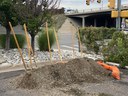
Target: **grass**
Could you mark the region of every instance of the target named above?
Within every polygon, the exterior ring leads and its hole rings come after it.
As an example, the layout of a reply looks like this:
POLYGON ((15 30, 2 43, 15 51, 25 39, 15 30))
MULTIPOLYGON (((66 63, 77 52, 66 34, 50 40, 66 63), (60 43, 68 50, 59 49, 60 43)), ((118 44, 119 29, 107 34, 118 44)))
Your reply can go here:
MULTIPOLYGON (((48 51, 48 41, 46 32, 43 30, 42 31, 40 35, 39 33, 39 36, 37 40, 40 51, 48 51)), ((50 43, 50 47, 52 47, 52 46, 55 42, 55 38, 54 33, 52 29, 49 29, 49 37, 50 43)))

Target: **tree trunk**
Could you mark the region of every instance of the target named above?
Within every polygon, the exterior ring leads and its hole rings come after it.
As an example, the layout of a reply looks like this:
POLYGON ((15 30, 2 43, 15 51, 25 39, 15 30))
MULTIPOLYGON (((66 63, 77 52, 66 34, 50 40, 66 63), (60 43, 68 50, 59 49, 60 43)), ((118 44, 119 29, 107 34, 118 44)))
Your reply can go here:
POLYGON ((34 53, 35 51, 35 35, 30 34, 31 36, 31 45, 34 53))
POLYGON ((6 28, 6 38, 5 49, 8 50, 10 49, 10 29, 8 28, 6 28))

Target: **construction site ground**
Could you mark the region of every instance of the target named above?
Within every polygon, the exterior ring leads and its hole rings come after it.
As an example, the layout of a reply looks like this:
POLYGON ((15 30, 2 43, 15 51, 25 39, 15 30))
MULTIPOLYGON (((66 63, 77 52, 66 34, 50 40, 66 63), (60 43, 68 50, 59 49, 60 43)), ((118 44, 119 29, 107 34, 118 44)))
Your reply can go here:
POLYGON ((39 69, 33 70, 33 71, 26 74, 22 67, 20 66, 10 67, 6 68, 1 68, 0 77, 0 96, 127 96, 128 94, 128 90, 127 92, 128 86, 128 70, 126 69, 120 69, 121 73, 121 80, 116 80, 111 77, 111 76, 105 74, 109 74, 110 72, 105 70, 100 66, 93 60, 85 58, 82 59, 77 59, 71 60, 70 59, 68 63, 60 63, 55 64, 56 62, 51 63, 49 62, 42 63, 38 64, 39 69))

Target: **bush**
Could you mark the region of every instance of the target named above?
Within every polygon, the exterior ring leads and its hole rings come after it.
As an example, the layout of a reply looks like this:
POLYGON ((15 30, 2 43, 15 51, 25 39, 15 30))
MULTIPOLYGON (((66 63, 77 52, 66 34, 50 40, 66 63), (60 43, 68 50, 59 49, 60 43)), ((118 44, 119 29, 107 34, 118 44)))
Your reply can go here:
POLYGON ((82 42, 87 48, 88 51, 93 51, 97 53, 98 53, 99 49, 99 46, 102 46, 104 43, 104 39, 111 39, 113 34, 116 30, 115 28, 111 28, 101 27, 84 27, 86 28, 81 28, 80 31, 80 35, 82 42), (97 41, 100 41, 98 44, 97 41))
MULTIPOLYGON (((23 48, 25 44, 25 36, 20 34, 16 34, 16 37, 18 41, 20 48, 23 48)), ((6 39, 6 35, 5 34, 1 34, 3 35, 0 35, 0 44, 1 48, 5 48, 6 39)), ((14 39, 13 35, 11 35, 10 38, 10 48, 12 49, 17 48, 17 46, 14 39)))
POLYGON ((127 64, 128 66, 128 58, 127 60, 128 56, 128 34, 125 34, 121 32, 115 32, 113 35, 112 39, 109 43, 108 46, 104 47, 103 50, 103 54, 105 58, 105 61, 115 62, 116 63, 120 63, 120 66, 124 68, 127 64))
MULTIPOLYGON (((39 33, 39 35, 38 40, 37 40, 40 51, 48 51, 48 45, 47 34, 43 29, 40 35, 39 33)), ((52 46, 55 42, 55 37, 54 33, 52 29, 47 30, 49 31, 49 37, 50 43, 50 47, 52 47, 52 46)))

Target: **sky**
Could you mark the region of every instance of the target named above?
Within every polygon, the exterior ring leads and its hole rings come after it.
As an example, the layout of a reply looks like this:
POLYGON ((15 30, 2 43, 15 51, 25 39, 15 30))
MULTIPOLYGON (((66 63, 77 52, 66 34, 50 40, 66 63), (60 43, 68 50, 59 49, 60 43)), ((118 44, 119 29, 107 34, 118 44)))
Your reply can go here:
MULTIPOLYGON (((86 4, 86 0, 61 0, 60 7, 63 7, 67 9, 76 9, 80 10, 89 9, 98 8, 107 7, 108 3, 108 0, 101 0, 101 3, 100 4, 96 2, 98 1, 96 0, 90 0, 95 2, 91 2, 89 6, 87 5, 86 4)), ((128 6, 128 0, 121 0, 122 2, 122 4, 127 4, 128 6)), ((116 1, 117 1, 118 0, 116 0, 116 1)))

